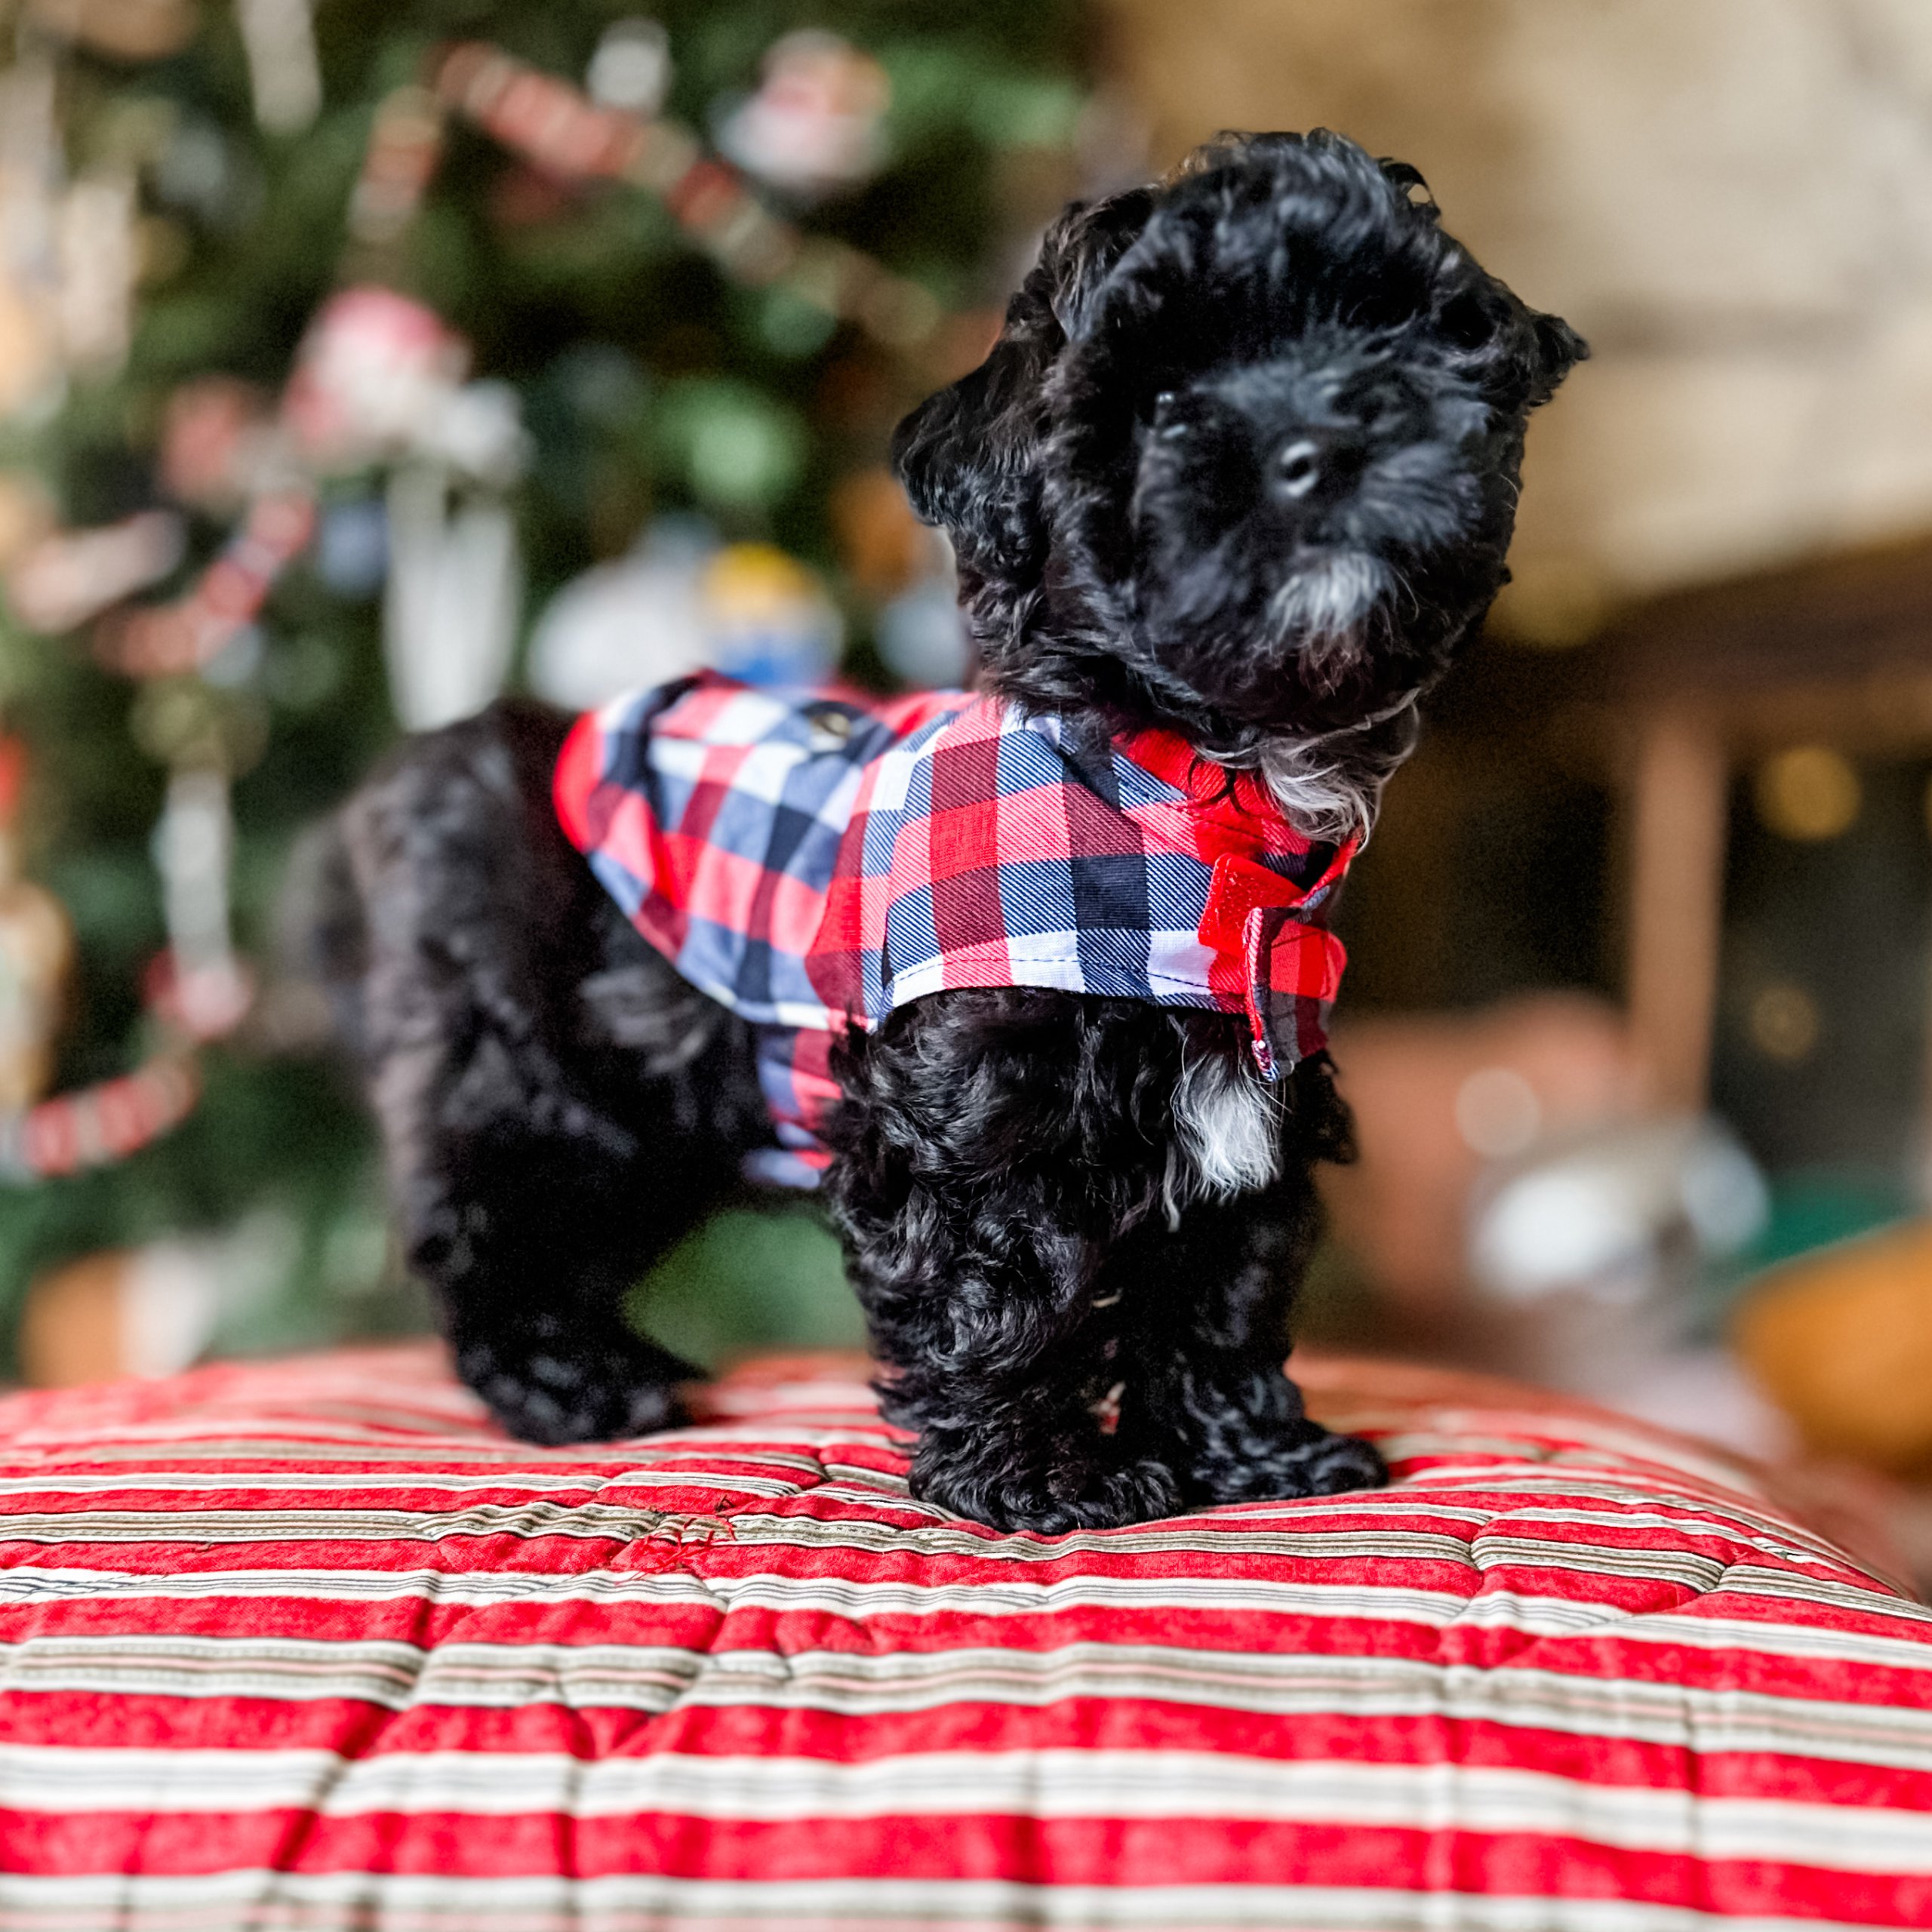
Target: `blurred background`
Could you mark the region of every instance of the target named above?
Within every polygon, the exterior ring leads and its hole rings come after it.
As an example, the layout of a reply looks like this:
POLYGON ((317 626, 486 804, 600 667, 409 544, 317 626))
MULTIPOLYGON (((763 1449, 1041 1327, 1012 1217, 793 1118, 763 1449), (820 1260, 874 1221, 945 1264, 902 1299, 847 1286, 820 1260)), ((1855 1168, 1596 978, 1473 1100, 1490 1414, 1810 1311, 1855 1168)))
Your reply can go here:
MULTIPOLYGON (((1533 429, 1511 587, 1437 700, 1340 914, 1352 958, 1334 1033, 1363 1158, 1338 1176, 1306 1324, 1315 1339, 1524 1374, 1789 1463, 1855 1466, 1906 1508, 1932 1456, 1932 14, 1897 0, 983 0, 970 9, 915 0, 4 0, 0 28, 0 1331, 14 1374, 43 1383, 420 1328, 426 1312, 389 1251, 374 1148, 294 936, 313 907, 303 835, 398 732, 460 717, 512 686, 574 706, 708 663, 758 679, 845 673, 881 688, 969 678, 943 543, 912 523, 883 458, 897 415, 979 360, 1044 222, 1063 202, 1146 178, 1218 128, 1331 125, 1420 167, 1455 232, 1532 303, 1566 315, 1595 351, 1533 429)), ((639 1287, 663 1340, 713 1363, 752 1348, 860 1339, 830 1238, 798 1203, 724 1215, 639 1287)))

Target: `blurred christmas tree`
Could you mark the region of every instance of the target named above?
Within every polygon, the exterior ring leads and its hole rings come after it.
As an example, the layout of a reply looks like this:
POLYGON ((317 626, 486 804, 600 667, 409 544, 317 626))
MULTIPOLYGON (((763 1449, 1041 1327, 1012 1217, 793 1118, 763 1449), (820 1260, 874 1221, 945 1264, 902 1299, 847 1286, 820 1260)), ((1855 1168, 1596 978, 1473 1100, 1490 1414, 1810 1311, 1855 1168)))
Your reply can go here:
MULTIPOLYGON (((859 675, 944 676, 957 647, 940 565, 879 468, 891 423, 916 395, 977 358, 1017 242, 1077 180, 1078 35, 1069 2, 667 0, 648 19, 593 0, 17 0, 0 109, 0 1321, 9 1329, 27 1282, 75 1257, 183 1235, 214 1236, 217 1345, 284 1346, 405 1319, 386 1262, 371 1137, 326 1044, 315 993, 272 963, 301 829, 341 796, 398 726, 440 722, 524 675, 565 703, 708 659, 759 675, 824 664, 841 651, 859 675)), ((811 1333, 811 1315, 738 1281, 740 1332, 811 1333)), ((778 1267, 760 1237, 710 1267, 778 1267)), ((824 1249, 808 1245, 801 1278, 823 1277, 824 1249)))

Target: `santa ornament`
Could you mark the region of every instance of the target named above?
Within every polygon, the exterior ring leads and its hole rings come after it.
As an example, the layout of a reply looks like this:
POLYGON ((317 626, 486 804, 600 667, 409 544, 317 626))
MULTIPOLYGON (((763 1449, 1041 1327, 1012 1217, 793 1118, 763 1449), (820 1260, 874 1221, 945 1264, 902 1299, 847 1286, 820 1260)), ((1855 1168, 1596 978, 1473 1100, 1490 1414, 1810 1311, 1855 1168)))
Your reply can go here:
POLYGON ((890 82, 881 65, 833 32, 806 29, 786 35, 773 45, 764 58, 761 85, 756 93, 724 115, 718 129, 718 146, 731 159, 767 185, 800 198, 813 199, 859 185, 876 172, 884 157, 882 120, 890 100, 890 82))
POLYGON ((364 288, 338 295, 319 315, 299 359, 283 411, 300 448, 315 467, 340 469, 386 460, 392 463, 386 500, 388 572, 383 632, 392 694, 398 719, 409 730, 432 729, 476 711, 499 690, 509 668, 521 600, 522 572, 513 521, 503 494, 522 471, 525 440, 515 392, 500 383, 466 383, 469 346, 425 306, 383 288, 364 288))

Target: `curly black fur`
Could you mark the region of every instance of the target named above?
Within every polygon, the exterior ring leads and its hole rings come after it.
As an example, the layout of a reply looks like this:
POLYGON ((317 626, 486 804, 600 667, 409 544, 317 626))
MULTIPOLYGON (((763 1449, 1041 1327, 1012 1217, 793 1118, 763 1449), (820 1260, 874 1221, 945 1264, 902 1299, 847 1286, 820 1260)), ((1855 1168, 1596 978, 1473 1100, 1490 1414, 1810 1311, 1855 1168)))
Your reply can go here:
POLYGON ((565 723, 537 706, 506 703, 477 719, 411 740, 358 792, 340 818, 334 908, 318 928, 381 1127, 406 1260, 435 1289, 459 1371, 515 1434, 560 1443, 646 1431, 673 1419, 675 1383, 698 1371, 638 1336, 620 1319, 620 1297, 660 1253, 737 1188, 743 1155, 769 1136, 745 1024, 694 991, 627 924, 564 836, 549 808, 549 783, 565 723))
MULTIPOLYGON (((988 681, 1027 708, 1182 731, 1212 761, 1255 767, 1311 830, 1366 829, 1381 782, 1409 745, 1414 706, 1504 580, 1525 420, 1585 349, 1564 323, 1529 310, 1444 233, 1414 171, 1322 133, 1224 139, 1166 183, 1069 210, 1051 229, 988 361, 902 425, 894 457, 916 509, 949 531, 988 681)), ((1321 1493, 1380 1481, 1374 1451, 1310 1423, 1283 1370, 1288 1308, 1318 1227, 1313 1164, 1346 1155, 1347 1125, 1324 1057, 1270 1091, 1254 1078, 1238 1018, 1038 989, 935 995, 844 1042, 827 1195, 872 1331, 888 1416, 918 1432, 913 1491, 995 1527, 1059 1532, 1230 1500, 1321 1493)), ((771 1143, 745 1026, 694 991, 623 923, 552 819, 547 784, 562 724, 534 707, 509 705, 406 746, 341 820, 337 908, 319 923, 382 1122, 410 1261, 436 1287, 460 1371, 512 1431, 551 1442, 652 1428, 672 1417, 682 1364, 624 1326, 618 1300, 652 1257, 735 1189, 743 1156, 771 1143)))
POLYGON ((1318 1228, 1311 1163, 1346 1152, 1346 1123, 1325 1064, 1308 1061, 1296 1071, 1284 1114, 1297 1153, 1274 1181, 1236 1201, 1171 1198, 1175 1098, 1189 1060, 1243 1053, 1244 1028, 1220 1016, 1019 989, 956 992, 900 1012, 875 1035, 851 1037, 840 1072, 848 1099, 835 1125, 829 1196, 881 1362, 885 1414, 920 1435, 912 1472, 914 1489, 979 1521, 1054 1532, 1171 1514, 1183 1506, 1361 1487, 1380 1479, 1374 1451, 1309 1423, 1282 1371, 1288 1305, 1318 1228), (1118 1428, 1106 1437, 1097 1418, 1117 1403, 1118 1428))
POLYGON ((1171 725, 1220 760, 1259 763, 1271 747, 1360 729, 1437 678, 1504 582, 1527 412, 1546 399, 1586 347, 1560 319, 1531 311, 1445 233, 1415 171, 1323 131, 1229 140, 1201 151, 1171 184, 1070 208, 1051 229, 986 364, 917 410, 899 429, 894 460, 918 511, 952 536, 967 613, 991 685, 1034 709, 1108 707, 1127 721, 1171 725))

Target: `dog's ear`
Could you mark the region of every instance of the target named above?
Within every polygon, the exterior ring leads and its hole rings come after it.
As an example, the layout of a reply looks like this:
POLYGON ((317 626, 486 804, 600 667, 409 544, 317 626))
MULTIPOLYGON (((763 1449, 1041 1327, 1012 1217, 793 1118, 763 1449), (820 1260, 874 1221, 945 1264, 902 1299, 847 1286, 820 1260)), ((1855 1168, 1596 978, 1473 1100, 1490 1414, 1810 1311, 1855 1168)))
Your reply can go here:
POLYGON ((1045 426, 1043 380, 1071 335, 1080 333, 1096 291, 1144 226, 1154 200, 1152 190, 1140 188, 1100 202, 1071 205, 1048 230, 1036 263, 1010 303, 1001 335, 982 365, 921 405, 900 423, 893 439, 892 465, 921 520, 943 527, 952 540, 964 578, 990 590, 1023 591, 1037 579, 1044 543, 1039 509, 1038 454, 1045 426))
POLYGON ((1561 383, 1577 363, 1588 358, 1591 351, 1586 341, 1561 318, 1547 313, 1532 312, 1531 319, 1534 340, 1537 377, 1532 395, 1533 405, 1547 401, 1561 383))
POLYGON ((1521 415, 1548 402, 1574 366, 1589 355, 1589 344, 1564 320, 1554 315, 1529 309, 1493 281, 1488 298, 1466 291, 1453 298, 1439 312, 1438 321, 1447 339, 1477 358, 1485 388, 1495 404, 1521 415))
POLYGON ((1392 157, 1380 157, 1375 163, 1383 176, 1409 205, 1423 212, 1432 221, 1439 218, 1439 209, 1423 174, 1414 165, 1392 157))

